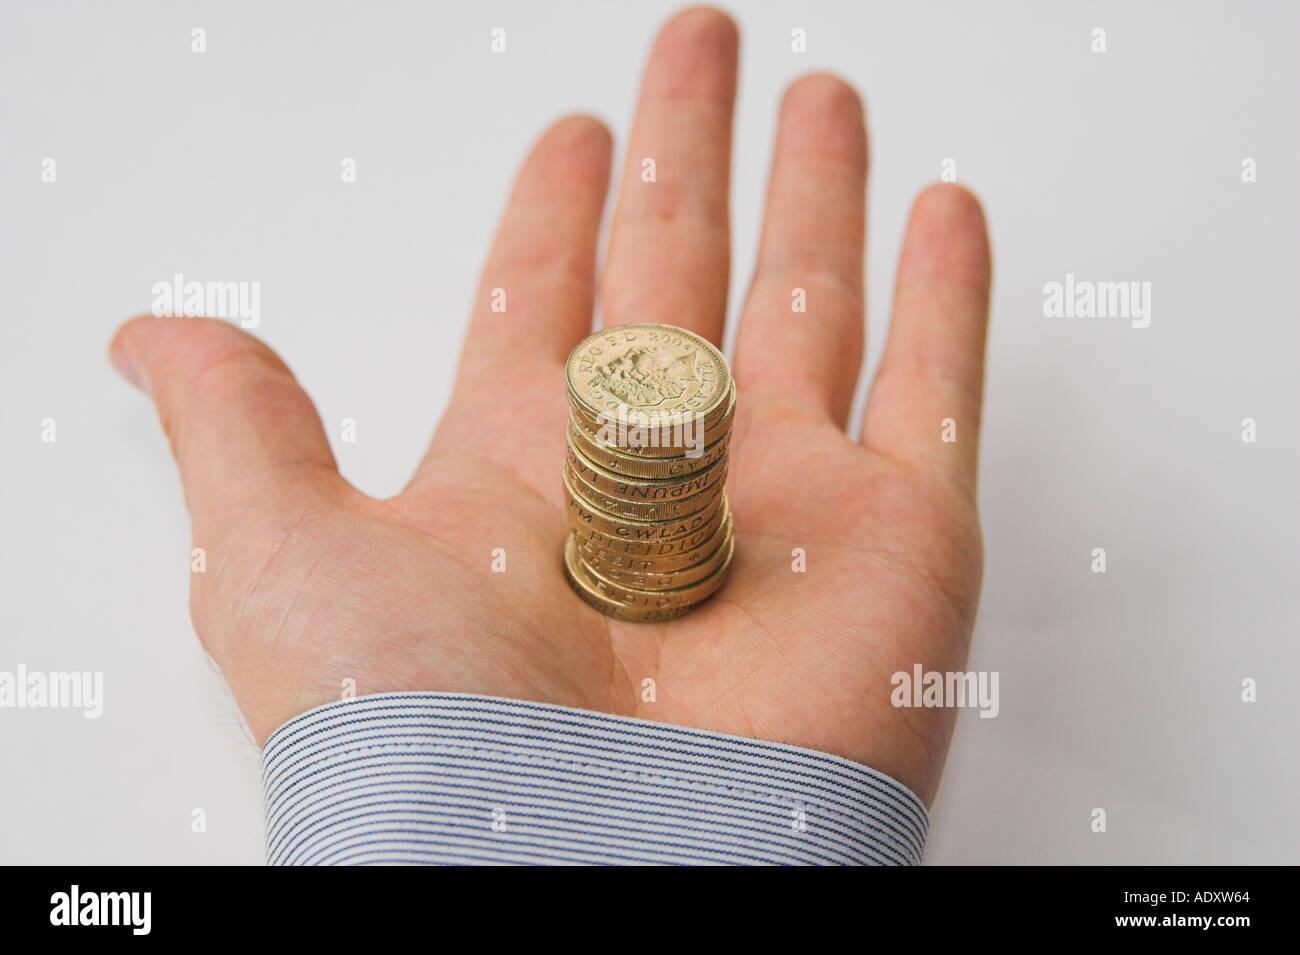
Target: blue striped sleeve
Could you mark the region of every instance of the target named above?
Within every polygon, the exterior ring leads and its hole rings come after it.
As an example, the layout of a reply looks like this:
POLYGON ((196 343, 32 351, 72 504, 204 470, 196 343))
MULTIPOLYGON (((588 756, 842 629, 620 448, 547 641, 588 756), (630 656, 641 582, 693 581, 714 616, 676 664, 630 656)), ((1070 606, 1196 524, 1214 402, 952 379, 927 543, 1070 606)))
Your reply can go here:
POLYGON ((470 863, 474 864, 919 864, 929 823, 926 809, 911 791, 887 776, 848 759, 794 746, 552 705, 473 695, 428 692, 379 694, 317 707, 285 723, 266 741, 262 757, 270 864, 470 863))

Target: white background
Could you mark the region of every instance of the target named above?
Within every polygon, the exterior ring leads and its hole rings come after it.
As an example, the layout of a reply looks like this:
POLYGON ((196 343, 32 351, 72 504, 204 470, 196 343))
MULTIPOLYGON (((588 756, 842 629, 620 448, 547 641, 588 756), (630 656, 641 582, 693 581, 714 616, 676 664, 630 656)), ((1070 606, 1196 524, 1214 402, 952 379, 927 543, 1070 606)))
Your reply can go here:
MULTIPOLYGON (((996 265, 981 484, 988 567, 970 667, 1001 673, 1001 715, 962 715, 934 816, 929 862, 1299 862, 1297 566, 1297 264, 1300 260, 1297 5, 1283 2, 1102 4, 801 2, 736 4, 743 40, 733 188, 734 288, 743 290, 751 268, 778 95, 799 72, 830 68, 865 95, 873 154, 869 225, 870 367, 887 327, 894 262, 909 201, 950 156, 989 214, 996 265), (1043 317, 1043 286, 1065 278, 1153 283, 1152 323, 1043 317), (1092 548, 1107 549, 1108 573, 1090 572, 1092 548), (1108 810, 1108 832, 1090 832, 1092 808, 1108 810), (808 53, 790 52, 792 28, 807 30, 808 53), (1258 443, 1241 442, 1242 418, 1258 421, 1258 443), (1106 29, 1107 53, 1090 53, 1092 28, 1106 29), (1258 680, 1258 703, 1240 702, 1245 677, 1258 680), (1257 160, 1258 182, 1241 182, 1242 158, 1257 160)), ((341 418, 357 419, 358 443, 335 445, 344 475, 375 496, 398 491, 417 460, 445 401, 478 269, 515 168, 532 138, 561 112, 593 111, 625 142, 642 62, 668 3, 4 3, 0 18, 0 509, 0 669, 104 670, 106 710, 97 722, 68 711, 0 710, 0 862, 257 863, 263 858, 257 754, 187 619, 188 521, 166 444, 146 400, 113 374, 103 350, 118 321, 150 308, 152 283, 172 277, 262 282, 262 336, 291 363, 337 439, 341 418), (509 52, 490 54, 489 32, 505 27, 509 52), (359 182, 340 182, 342 157, 357 158, 359 182), (57 419, 57 443, 40 443, 41 419, 57 419), (190 52, 193 27, 207 29, 207 53, 190 52), (207 833, 190 832, 192 808, 207 810, 207 833), (57 160, 57 183, 39 181, 44 158, 57 160)))

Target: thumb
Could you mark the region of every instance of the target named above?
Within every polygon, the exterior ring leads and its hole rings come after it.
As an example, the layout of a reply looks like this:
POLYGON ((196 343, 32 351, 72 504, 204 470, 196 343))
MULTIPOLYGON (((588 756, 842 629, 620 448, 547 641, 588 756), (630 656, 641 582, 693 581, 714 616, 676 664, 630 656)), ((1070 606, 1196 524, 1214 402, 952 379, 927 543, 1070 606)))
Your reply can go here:
POLYGON ((322 479, 342 482, 316 409, 283 361, 263 343, 227 322, 213 319, 145 316, 128 321, 118 329, 109 346, 110 360, 122 375, 151 396, 180 470, 187 506, 195 523, 214 521, 232 507, 299 494, 308 483, 319 489, 322 479))

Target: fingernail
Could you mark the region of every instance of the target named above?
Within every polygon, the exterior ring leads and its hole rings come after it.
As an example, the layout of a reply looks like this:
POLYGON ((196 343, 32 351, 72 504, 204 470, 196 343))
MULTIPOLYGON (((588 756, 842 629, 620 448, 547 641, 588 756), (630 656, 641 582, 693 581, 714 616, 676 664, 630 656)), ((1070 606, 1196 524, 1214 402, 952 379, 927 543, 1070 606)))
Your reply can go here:
POLYGON ((111 344, 109 355, 111 364, 125 379, 141 391, 147 391, 147 387, 141 370, 125 341, 118 339, 111 344))

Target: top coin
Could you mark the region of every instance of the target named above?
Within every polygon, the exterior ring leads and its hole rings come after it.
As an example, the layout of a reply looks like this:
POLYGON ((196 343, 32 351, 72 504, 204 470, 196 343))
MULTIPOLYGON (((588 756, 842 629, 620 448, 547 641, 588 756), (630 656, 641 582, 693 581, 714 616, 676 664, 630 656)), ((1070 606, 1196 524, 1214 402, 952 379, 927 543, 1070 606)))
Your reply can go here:
POLYGON ((695 415, 701 421, 722 408, 729 399, 731 377, 725 358, 711 343, 694 333, 670 325, 639 323, 601 329, 577 345, 566 361, 566 382, 571 402, 604 425, 624 422, 631 427, 669 427, 695 415))

